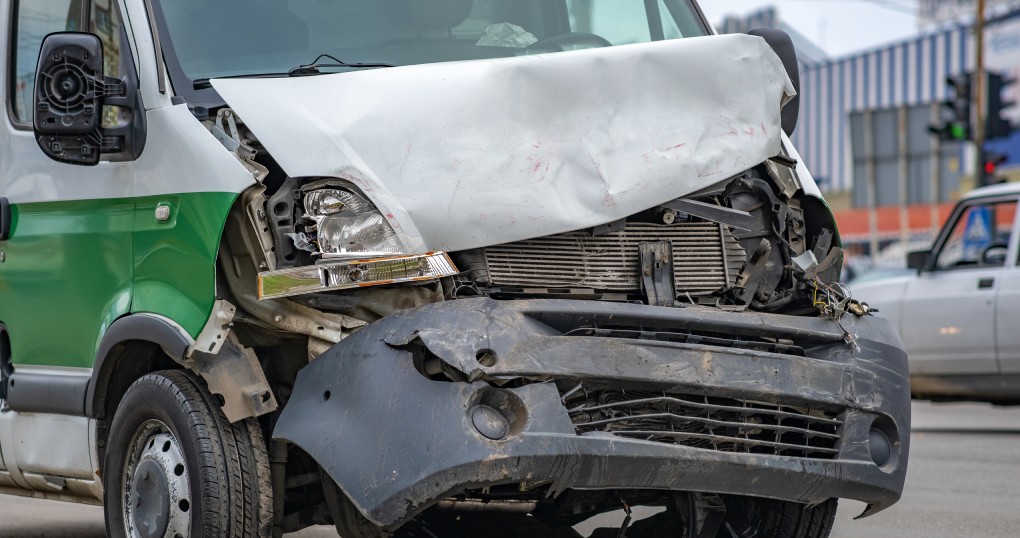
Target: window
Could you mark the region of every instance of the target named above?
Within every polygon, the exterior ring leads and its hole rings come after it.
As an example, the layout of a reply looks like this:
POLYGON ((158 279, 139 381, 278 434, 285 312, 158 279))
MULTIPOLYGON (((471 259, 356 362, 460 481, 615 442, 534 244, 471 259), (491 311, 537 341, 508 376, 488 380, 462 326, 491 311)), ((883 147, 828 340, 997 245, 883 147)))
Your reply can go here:
POLYGON ((203 87, 211 77, 285 74, 292 68, 326 54, 351 63, 380 63, 398 65, 508 57, 573 49, 647 42, 660 39, 706 35, 707 31, 689 0, 436 0, 425 3, 413 0, 198 0, 153 0, 171 77, 187 79, 174 85, 186 93, 196 82, 203 87), (532 44, 552 38, 555 42, 529 49, 532 44), (572 33, 595 34, 590 36, 563 36, 572 33))
MULTIPOLYGON (((90 31, 99 37, 103 46, 105 76, 118 77, 120 69, 120 15, 115 0, 92 0, 90 19, 90 31)), ((121 115, 126 111, 118 107, 107 107, 103 108, 101 121, 103 127, 114 127, 120 123, 121 115)))
POLYGON ((976 203, 968 206, 960 212, 938 255, 935 267, 942 270, 969 267, 991 267, 1004 265, 1016 214, 1017 204, 1015 200, 998 202, 976 203))
POLYGON ((84 0, 28 0, 18 2, 16 6, 16 18, 14 56, 12 63, 11 84, 12 107, 16 121, 31 122, 35 75, 39 52, 44 38, 49 33, 63 31, 81 31, 84 8, 84 0))
MULTIPOLYGON (((98 35, 103 44, 106 76, 116 76, 119 70, 120 42, 119 29, 120 19, 115 0, 92 0, 88 18, 83 17, 89 3, 85 0, 22 0, 16 6, 15 54, 12 62, 11 83, 12 108, 16 121, 30 123, 33 116, 32 106, 38 57, 43 39, 50 33, 64 31, 89 31, 98 35), (88 20, 88 29, 83 26, 83 20, 88 20)), ((103 125, 116 125, 118 110, 108 107, 104 112, 103 125)))
POLYGON ((613 0, 570 0, 571 31, 575 32, 595 34, 603 37, 615 45, 647 42, 651 40, 649 21, 643 5, 613 0))

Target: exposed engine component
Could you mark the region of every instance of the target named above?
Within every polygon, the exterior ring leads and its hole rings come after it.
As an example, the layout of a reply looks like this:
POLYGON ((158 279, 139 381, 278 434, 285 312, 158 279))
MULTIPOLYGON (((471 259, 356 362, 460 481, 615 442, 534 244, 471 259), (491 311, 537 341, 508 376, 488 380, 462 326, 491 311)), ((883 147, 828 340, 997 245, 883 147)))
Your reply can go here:
POLYGON ((667 240, 672 245, 673 277, 677 294, 701 294, 726 290, 733 286, 746 257, 744 250, 728 228, 716 223, 687 221, 668 225, 629 221, 620 232, 596 236, 586 232, 574 232, 481 249, 485 268, 476 271, 476 282, 509 293, 533 293, 542 289, 584 289, 627 293, 641 290, 640 277, 639 245, 667 240))
POLYGON ((826 296, 841 293, 827 286, 837 279, 843 254, 836 243, 833 225, 808 229, 805 213, 818 208, 803 206, 802 197, 788 162, 769 162, 711 188, 632 216, 624 220, 599 227, 457 253, 454 258, 466 277, 457 286, 457 295, 485 294, 495 296, 550 296, 643 302, 663 306, 706 304, 735 309, 749 308, 794 313, 818 313, 817 295, 820 283, 826 296), (808 251, 818 261, 811 271, 792 262, 808 251), (663 297, 662 289, 675 291, 672 297, 663 297))

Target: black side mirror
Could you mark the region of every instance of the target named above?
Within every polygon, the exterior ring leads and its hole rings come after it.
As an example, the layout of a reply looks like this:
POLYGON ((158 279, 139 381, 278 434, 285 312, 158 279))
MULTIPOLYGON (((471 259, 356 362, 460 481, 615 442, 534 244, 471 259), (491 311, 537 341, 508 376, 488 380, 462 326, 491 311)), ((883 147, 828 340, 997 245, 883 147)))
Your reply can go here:
POLYGON ((922 251, 912 251, 907 253, 907 266, 909 269, 922 270, 927 266, 931 254, 931 250, 924 250, 922 251))
POLYGON ((799 120, 800 90, 799 67, 796 50, 789 35, 782 30, 773 28, 750 29, 747 34, 763 38, 770 46, 781 60, 791 81, 798 94, 782 108, 781 115, 782 130, 791 137, 799 120))
MULTIPOLYGON (((71 32, 59 32, 47 35, 43 41, 36 73, 34 97, 34 130, 39 146, 48 157, 60 162, 81 165, 94 165, 99 162, 100 154, 121 154, 128 151, 137 156, 144 141, 144 119, 133 62, 129 60, 130 69, 119 78, 106 77, 103 73, 104 60, 102 41, 94 34, 71 32), (108 129, 102 127, 103 106, 115 106, 129 109, 131 117, 140 119, 108 129), (130 123, 143 123, 140 135, 142 141, 135 140, 139 130, 130 123)), ((122 29, 121 46, 126 45, 122 29)))

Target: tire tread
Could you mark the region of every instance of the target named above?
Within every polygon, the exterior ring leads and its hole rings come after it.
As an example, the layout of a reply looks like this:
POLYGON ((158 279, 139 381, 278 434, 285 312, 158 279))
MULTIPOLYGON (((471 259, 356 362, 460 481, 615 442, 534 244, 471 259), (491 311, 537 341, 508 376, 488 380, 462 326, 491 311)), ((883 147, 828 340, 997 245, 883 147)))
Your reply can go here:
MULTIPOLYGON (((197 468, 191 470, 191 481, 199 480, 201 485, 201 509, 192 512, 192 518, 201 513, 201 522, 193 521, 192 528, 200 530, 201 535, 243 538, 251 537, 266 538, 272 536, 272 494, 267 450, 257 420, 250 418, 230 424, 201 379, 191 372, 182 370, 167 370, 147 374, 136 381, 126 393, 122 404, 130 401, 132 393, 156 391, 170 395, 187 424, 188 434, 197 454, 197 468)), ((111 441, 118 440, 111 431, 111 441)), ((185 439, 177 440, 181 443, 189 442, 185 439)))

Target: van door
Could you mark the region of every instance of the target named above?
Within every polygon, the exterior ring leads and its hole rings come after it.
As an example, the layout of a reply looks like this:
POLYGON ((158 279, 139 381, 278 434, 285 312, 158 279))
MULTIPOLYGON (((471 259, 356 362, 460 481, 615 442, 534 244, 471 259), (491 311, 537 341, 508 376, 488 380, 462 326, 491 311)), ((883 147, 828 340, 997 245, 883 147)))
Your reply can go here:
MULTIPOLYGON (((27 371, 44 384, 52 373, 56 388, 43 407, 51 412, 83 414, 85 388, 99 337, 110 323, 131 308, 133 201, 123 196, 131 179, 130 163, 103 163, 91 168, 58 163, 42 154, 31 128, 36 66, 42 39, 54 31, 91 31, 102 37, 108 73, 115 74, 119 53, 119 17, 115 0, 21 0, 13 3, 6 25, 13 34, 9 40, 2 125, 0 129, 0 195, 9 201, 13 217, 9 238, 0 245, 4 253, 0 269, 0 321, 7 325, 16 376, 27 371)), ((104 121, 116 121, 116 110, 104 111, 104 121)))

